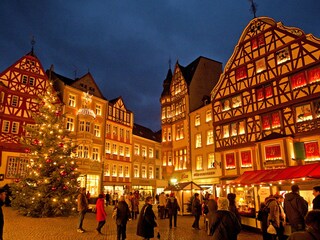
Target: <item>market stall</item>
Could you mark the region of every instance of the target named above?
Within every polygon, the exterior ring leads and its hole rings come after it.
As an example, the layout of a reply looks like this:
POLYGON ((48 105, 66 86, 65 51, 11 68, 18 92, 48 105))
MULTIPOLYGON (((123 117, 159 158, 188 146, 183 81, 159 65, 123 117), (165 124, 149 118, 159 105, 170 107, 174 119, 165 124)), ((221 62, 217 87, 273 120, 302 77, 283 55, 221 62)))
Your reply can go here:
MULTIPOLYGON (((300 187, 300 195, 309 203, 309 209, 312 209, 312 199, 313 201, 312 188, 317 185, 320 185, 320 163, 306 164, 308 165, 295 166, 279 169, 261 170, 247 171, 227 185, 223 186, 227 192, 232 192, 237 195, 236 199, 239 212, 241 216, 242 224, 252 227, 260 228, 260 222, 256 220, 256 215, 262 202, 264 202, 265 198, 276 193, 284 195, 289 192, 292 184, 298 184, 300 187)), ((289 224, 286 229, 286 232, 290 232, 289 224)))
POLYGON ((196 192, 200 194, 202 188, 198 185, 191 181, 192 182, 184 182, 169 186, 163 190, 167 194, 174 193, 176 197, 181 210, 180 210, 179 214, 182 215, 187 215, 191 214, 191 213, 187 211, 191 198, 196 192))

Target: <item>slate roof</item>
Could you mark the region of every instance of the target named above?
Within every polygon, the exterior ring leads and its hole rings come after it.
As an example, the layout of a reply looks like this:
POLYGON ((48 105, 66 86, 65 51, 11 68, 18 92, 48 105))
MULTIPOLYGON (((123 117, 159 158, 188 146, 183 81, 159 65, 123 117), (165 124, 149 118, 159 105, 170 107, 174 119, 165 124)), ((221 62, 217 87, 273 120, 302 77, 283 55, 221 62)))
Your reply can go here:
POLYGON ((154 132, 150 129, 141 125, 135 123, 133 127, 133 133, 134 135, 149 139, 154 141, 161 142, 161 135, 159 135, 159 130, 158 132, 154 132))

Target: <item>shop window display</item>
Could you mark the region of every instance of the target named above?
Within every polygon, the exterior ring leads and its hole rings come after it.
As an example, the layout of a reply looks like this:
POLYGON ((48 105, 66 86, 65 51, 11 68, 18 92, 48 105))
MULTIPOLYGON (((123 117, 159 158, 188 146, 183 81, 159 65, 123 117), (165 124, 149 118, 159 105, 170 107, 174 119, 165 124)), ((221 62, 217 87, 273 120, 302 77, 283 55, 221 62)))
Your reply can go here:
POLYGON ((255 212, 255 204, 254 193, 254 189, 252 186, 251 188, 245 187, 238 187, 240 188, 236 188, 236 202, 238 207, 238 211, 240 215, 244 216, 251 217, 255 218, 256 213, 255 212))

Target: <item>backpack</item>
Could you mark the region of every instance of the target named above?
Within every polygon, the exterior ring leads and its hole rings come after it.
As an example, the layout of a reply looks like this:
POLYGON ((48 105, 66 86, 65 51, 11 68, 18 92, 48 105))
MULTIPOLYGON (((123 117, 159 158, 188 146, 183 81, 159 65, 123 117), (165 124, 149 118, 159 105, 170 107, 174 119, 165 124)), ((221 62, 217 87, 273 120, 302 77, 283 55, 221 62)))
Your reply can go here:
POLYGON ((266 206, 262 208, 258 211, 257 220, 259 221, 263 221, 264 217, 264 216, 268 216, 268 215, 270 211, 269 207, 267 204, 266 206))

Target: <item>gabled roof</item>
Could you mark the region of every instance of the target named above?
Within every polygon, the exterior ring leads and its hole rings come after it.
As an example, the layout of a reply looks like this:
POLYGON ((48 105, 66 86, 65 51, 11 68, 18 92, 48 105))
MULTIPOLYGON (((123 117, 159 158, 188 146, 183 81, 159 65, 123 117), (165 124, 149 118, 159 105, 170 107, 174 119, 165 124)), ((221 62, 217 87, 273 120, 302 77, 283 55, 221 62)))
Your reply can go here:
POLYGON ((120 96, 114 99, 110 100, 109 99, 109 103, 120 109, 124 109, 129 112, 131 112, 131 111, 127 109, 124 103, 122 96, 120 96))
POLYGON ((172 77, 172 72, 171 68, 169 68, 166 78, 163 82, 163 90, 161 96, 161 97, 165 96, 170 95, 170 88, 172 77))
POLYGON ((86 74, 79 78, 74 79, 74 80, 67 77, 61 75, 51 70, 47 70, 47 75, 49 75, 49 77, 51 73, 51 77, 53 80, 57 78, 59 79, 67 85, 71 86, 75 88, 85 92, 88 91, 90 94, 103 99, 106 99, 103 95, 92 76, 90 72, 86 73, 86 74), (80 87, 81 82, 85 82, 83 81, 90 82, 94 87, 95 91, 91 91, 87 89, 80 87))
POLYGON ((133 134, 140 137, 149 139, 154 141, 161 142, 161 136, 159 136, 159 134, 154 132, 150 129, 141 125, 135 123, 133 127, 133 134))

